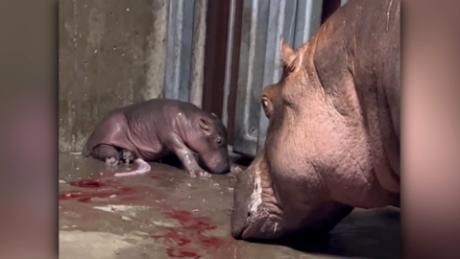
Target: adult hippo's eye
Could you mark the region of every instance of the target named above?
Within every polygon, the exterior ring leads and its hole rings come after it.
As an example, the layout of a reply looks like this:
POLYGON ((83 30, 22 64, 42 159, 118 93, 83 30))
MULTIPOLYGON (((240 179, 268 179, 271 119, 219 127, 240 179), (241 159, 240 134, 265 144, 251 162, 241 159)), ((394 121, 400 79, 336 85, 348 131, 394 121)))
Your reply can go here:
POLYGON ((262 96, 261 102, 264 112, 267 118, 270 118, 272 111, 273 108, 271 106, 271 102, 268 98, 264 96, 263 98, 262 96))
POLYGON ((222 144, 223 140, 222 137, 217 137, 216 139, 216 143, 219 145, 222 144))
POLYGON ((264 109, 266 109, 268 106, 268 101, 266 99, 262 99, 262 104, 264 109))

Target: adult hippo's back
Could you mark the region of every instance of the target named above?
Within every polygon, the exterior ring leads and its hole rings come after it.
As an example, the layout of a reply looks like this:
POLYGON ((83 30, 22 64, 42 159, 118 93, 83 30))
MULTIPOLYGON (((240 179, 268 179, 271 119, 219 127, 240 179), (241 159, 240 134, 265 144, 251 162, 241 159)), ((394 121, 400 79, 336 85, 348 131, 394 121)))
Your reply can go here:
POLYGON ((400 86, 400 0, 377 1, 351 0, 327 20, 309 42, 294 51, 282 42, 281 52, 284 68, 282 79, 276 84, 266 87, 262 94, 262 101, 269 123, 265 145, 245 172, 239 174, 235 192, 232 220, 232 233, 236 238, 249 239, 275 239, 300 231, 310 233, 327 232, 355 207, 370 208, 391 205, 399 206, 400 178, 400 142, 399 138, 400 86))

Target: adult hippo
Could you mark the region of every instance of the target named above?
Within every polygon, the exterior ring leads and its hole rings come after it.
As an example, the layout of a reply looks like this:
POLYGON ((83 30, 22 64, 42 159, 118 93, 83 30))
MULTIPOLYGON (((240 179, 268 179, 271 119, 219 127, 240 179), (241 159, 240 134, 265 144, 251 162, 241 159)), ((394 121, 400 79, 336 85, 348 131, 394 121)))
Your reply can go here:
POLYGON ((262 94, 262 101, 269 123, 265 144, 247 170, 239 174, 235 190, 232 224, 232 235, 237 238, 270 240, 284 237, 296 233, 324 233, 330 230, 355 207, 370 208, 392 205, 399 206, 400 176, 400 143, 399 139, 400 83, 400 0, 377 1, 351 0, 330 17, 319 29, 309 42, 295 50, 291 49, 283 41, 281 45, 281 55, 284 66, 283 76, 278 83, 265 88, 262 94))

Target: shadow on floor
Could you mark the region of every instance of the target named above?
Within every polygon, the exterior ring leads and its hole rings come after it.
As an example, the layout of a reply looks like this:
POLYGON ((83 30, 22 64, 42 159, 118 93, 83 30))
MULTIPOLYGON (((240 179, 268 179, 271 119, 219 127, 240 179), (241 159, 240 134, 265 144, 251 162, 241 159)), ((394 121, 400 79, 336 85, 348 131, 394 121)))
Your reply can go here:
POLYGON ((337 256, 375 258, 400 258, 400 211, 396 208, 390 207, 372 210, 356 209, 340 223, 329 233, 319 237, 312 237, 305 234, 299 234, 283 240, 277 241, 277 243, 303 252, 318 254, 328 254, 337 256))

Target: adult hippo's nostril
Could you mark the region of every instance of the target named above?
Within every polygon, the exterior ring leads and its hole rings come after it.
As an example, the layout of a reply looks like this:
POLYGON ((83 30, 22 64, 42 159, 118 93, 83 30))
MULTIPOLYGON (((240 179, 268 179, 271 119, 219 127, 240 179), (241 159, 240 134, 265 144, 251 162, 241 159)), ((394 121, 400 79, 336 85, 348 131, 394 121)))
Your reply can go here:
POLYGON ((248 170, 238 172, 236 176, 237 182, 235 186, 234 195, 234 199, 233 210, 231 218, 231 233, 233 237, 237 239, 241 239, 246 228, 248 224, 248 220, 251 215, 248 205, 248 198, 251 194, 253 190, 253 184, 254 180, 252 172, 248 170))
POLYGON ((265 203, 262 197, 263 188, 271 188, 262 179, 261 172, 265 167, 262 166, 260 153, 256 163, 244 171, 237 173, 237 181, 235 185, 233 211, 231 220, 232 232, 232 236, 237 239, 250 240, 265 240, 274 239, 278 237, 282 231, 280 213, 274 212, 275 206, 265 203))

